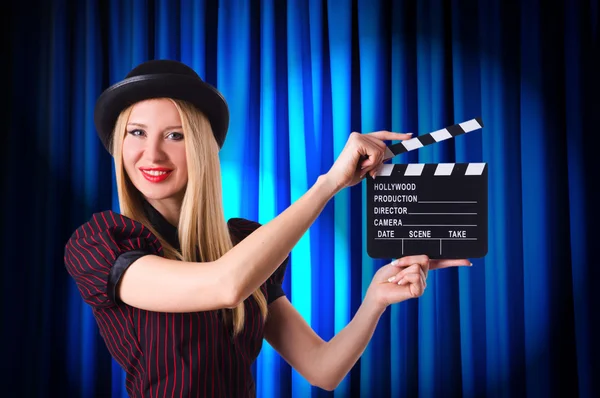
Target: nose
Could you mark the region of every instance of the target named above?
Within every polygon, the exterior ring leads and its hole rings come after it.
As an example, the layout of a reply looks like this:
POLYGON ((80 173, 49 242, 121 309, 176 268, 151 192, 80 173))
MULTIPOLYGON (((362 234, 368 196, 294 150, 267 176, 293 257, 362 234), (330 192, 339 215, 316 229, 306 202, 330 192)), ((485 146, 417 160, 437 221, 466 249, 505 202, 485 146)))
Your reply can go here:
POLYGON ((148 160, 154 163, 158 163, 166 159, 166 154, 163 147, 163 141, 160 136, 160 134, 158 134, 147 140, 146 139, 146 144, 144 150, 144 154, 147 159, 148 160))

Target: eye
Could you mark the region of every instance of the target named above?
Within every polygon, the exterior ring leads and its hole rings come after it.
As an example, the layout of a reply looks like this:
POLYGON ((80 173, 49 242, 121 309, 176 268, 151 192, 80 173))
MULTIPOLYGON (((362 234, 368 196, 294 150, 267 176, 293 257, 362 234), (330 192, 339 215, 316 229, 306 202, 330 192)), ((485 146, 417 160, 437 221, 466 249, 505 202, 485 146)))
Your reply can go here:
POLYGON ((182 133, 174 132, 172 132, 167 134, 167 138, 172 140, 177 141, 182 140, 184 137, 182 133))
POLYGON ((134 136, 140 136, 144 135, 144 133, 143 131, 139 129, 135 129, 135 130, 128 131, 128 134, 130 134, 134 136))

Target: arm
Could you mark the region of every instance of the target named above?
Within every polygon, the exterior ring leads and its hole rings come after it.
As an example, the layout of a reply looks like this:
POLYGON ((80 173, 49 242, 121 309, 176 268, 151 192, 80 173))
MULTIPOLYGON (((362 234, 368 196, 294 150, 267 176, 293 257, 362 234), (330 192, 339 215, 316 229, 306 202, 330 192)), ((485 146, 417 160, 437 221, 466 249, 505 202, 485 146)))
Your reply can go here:
POLYGON ((349 324, 328 342, 323 341, 312 329, 290 303, 286 297, 281 297, 270 305, 269 310, 268 320, 265 326, 265 338, 280 354, 288 363, 292 366, 311 384, 330 391, 334 390, 352 368, 364 351, 373 334, 384 308, 379 307, 369 300, 364 301, 349 324))
POLYGON ((299 199, 278 216, 252 233, 219 259, 213 262, 200 264, 183 263, 152 256, 145 256, 132 263, 122 277, 119 293, 123 302, 139 308, 156 311, 181 312, 209 310, 236 306, 262 285, 282 262, 321 212, 329 200, 341 189, 359 183, 367 172, 373 175, 382 162, 386 146, 383 140, 410 139, 410 135, 385 132, 377 132, 369 134, 352 133, 344 149, 327 174, 320 176, 315 184, 299 199))
POLYGON ((428 270, 454 266, 469 265, 468 260, 441 260, 431 261, 425 256, 411 256, 402 258, 380 268, 376 273, 361 305, 350 323, 328 342, 324 342, 311 328, 285 297, 278 299, 269 306, 269 315, 265 328, 265 338, 280 354, 283 358, 312 384, 327 390, 335 389, 359 359, 371 339, 380 317, 388 305, 421 296, 424 292, 428 270))
POLYGON ((252 233, 215 262, 195 263, 183 262, 152 255, 142 257, 132 263, 122 277, 119 287, 119 294, 122 301, 134 307, 155 311, 176 312, 191 312, 234 307, 246 298, 263 283, 285 259, 290 251, 314 221, 338 189, 326 177, 321 176, 313 186, 299 199, 278 216, 252 233))

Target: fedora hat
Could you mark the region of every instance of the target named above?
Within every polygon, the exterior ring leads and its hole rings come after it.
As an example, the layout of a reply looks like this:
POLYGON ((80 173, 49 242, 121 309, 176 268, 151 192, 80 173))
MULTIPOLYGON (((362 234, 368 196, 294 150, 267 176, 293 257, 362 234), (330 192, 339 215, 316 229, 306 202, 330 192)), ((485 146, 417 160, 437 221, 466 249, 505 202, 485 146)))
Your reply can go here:
POLYGON ((98 135, 108 152, 112 154, 112 137, 114 126, 119 115, 123 110, 139 101, 155 98, 170 98, 184 100, 192 104, 206 116, 210 123, 216 140, 220 148, 223 145, 229 124, 229 112, 227 103, 221 93, 215 88, 201 79, 194 70, 181 62, 170 60, 150 60, 139 65, 131 70, 123 80, 109 87, 101 94, 96 103, 94 113, 94 122, 98 135))

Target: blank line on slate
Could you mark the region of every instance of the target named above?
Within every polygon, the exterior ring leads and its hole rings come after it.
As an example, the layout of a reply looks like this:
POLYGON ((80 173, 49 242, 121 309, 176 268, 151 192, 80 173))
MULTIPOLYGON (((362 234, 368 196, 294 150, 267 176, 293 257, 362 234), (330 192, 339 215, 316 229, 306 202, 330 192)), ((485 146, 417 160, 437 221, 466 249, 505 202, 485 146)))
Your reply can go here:
POLYGON ((407 227, 477 227, 477 224, 471 224, 473 225, 467 224, 464 225, 460 224, 405 224, 402 226, 407 227))
POLYGON ((408 215, 477 215, 477 213, 408 213, 408 215))
POLYGON ((477 201, 419 201, 416 203, 451 203, 464 204, 468 204, 477 203, 477 201))

